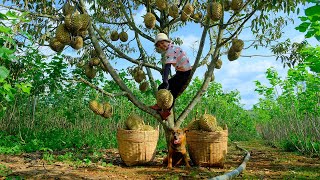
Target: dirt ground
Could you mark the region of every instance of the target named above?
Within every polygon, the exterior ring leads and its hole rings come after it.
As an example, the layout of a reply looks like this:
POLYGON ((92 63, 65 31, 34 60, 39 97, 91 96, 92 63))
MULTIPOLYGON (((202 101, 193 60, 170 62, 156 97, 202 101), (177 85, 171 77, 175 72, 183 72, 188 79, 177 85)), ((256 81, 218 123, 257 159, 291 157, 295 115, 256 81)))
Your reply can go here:
MULTIPOLYGON (((165 153, 158 152, 153 162, 149 165, 128 167, 124 165, 116 149, 108 150, 104 151, 105 157, 103 157, 104 161, 108 163, 103 166, 98 162, 87 165, 76 165, 66 162, 50 162, 44 161, 41 153, 22 154, 18 156, 4 155, 0 155, 0 165, 7 167, 8 175, 5 177, 0 177, 0 179, 80 179, 158 179, 206 179, 221 175, 238 167, 241 163, 245 154, 244 152, 237 149, 233 143, 229 143, 227 158, 224 168, 218 168, 192 167, 189 171, 183 167, 177 167, 171 170, 162 165, 162 160, 165 153)), ((240 146, 247 149, 251 153, 251 157, 244 172, 239 175, 236 179, 320 179, 320 159, 302 156, 295 153, 284 152, 276 148, 269 147, 260 142, 254 142, 237 142, 240 146)))

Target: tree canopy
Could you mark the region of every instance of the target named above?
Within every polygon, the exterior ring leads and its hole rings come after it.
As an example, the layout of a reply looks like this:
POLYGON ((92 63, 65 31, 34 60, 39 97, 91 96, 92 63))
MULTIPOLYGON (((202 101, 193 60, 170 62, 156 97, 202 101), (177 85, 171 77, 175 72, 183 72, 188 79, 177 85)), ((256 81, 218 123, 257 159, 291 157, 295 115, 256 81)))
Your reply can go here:
MULTIPOLYGON (((49 46, 72 65, 77 65, 72 71, 72 78, 80 80, 84 83, 99 90, 107 96, 113 97, 124 95, 137 107, 155 117, 166 127, 180 126, 183 121, 199 101, 214 78, 214 70, 219 68, 218 62, 221 56, 228 56, 229 61, 233 61, 240 57, 243 46, 256 48, 270 45, 280 38, 283 33, 281 29, 291 21, 289 13, 299 13, 298 5, 305 2, 305 0, 245 0, 220 0, 216 1, 186 0, 173 0, 169 1, 157 0, 132 0, 112 1, 108 0, 86 1, 82 0, 78 1, 71 0, 61 1, 30 0, 22 2, 14 0, 4 2, 0 7, 5 8, 12 14, 18 14, 26 20, 16 21, 12 23, 1 23, 2 27, 9 27, 14 30, 9 39, 2 37, 2 41, 6 41, 6 48, 13 48, 22 53, 26 48, 17 49, 18 45, 37 47, 49 46), (143 81, 128 77, 136 72, 135 68, 142 70, 146 77, 144 81, 149 81, 153 94, 157 92, 157 82, 154 76, 155 72, 161 73, 162 65, 156 58, 155 50, 151 52, 149 47, 153 47, 154 37, 160 32, 165 32, 177 44, 183 43, 180 38, 171 35, 189 24, 199 24, 202 30, 195 58, 192 65, 192 76, 199 67, 206 67, 205 77, 200 88, 181 114, 175 119, 164 122, 156 112, 134 95, 127 82, 130 81, 143 82, 143 81), (108 73, 119 87, 119 91, 111 92, 104 91, 99 82, 108 73), (231 51, 234 41, 246 29, 250 30, 255 37, 249 41, 242 40, 242 47, 236 51, 231 51), (129 68, 124 73, 113 64, 125 61, 129 68), (77 49, 79 56, 74 58, 64 53, 69 48, 77 49), (136 23, 138 12, 143 12, 144 24, 136 23), (281 16, 273 16, 277 13, 281 13, 281 16), (99 61, 96 67, 94 59, 99 61), (10 38, 16 41, 11 43, 10 38), (205 52, 205 47, 209 49, 205 52)), ((63 67, 63 63, 59 60, 52 69, 50 78, 60 82, 64 79, 61 74, 66 72, 58 70, 63 67)), ((6 29, 2 28, 1 33, 5 33, 6 29)), ((2 75, 6 70, 0 70, 2 75)), ((5 61, 11 61, 7 57, 5 61)), ((2 61, 1 67, 5 65, 2 61)))

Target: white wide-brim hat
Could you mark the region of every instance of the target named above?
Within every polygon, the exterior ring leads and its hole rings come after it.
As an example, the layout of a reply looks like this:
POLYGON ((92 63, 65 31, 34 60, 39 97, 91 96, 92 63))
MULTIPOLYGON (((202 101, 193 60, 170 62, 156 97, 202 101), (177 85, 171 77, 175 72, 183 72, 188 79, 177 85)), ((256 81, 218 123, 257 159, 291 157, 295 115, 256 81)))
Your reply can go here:
POLYGON ((171 41, 165 33, 160 33, 156 36, 155 40, 154 44, 155 42, 155 44, 160 41, 167 40, 165 41, 171 42, 171 41))

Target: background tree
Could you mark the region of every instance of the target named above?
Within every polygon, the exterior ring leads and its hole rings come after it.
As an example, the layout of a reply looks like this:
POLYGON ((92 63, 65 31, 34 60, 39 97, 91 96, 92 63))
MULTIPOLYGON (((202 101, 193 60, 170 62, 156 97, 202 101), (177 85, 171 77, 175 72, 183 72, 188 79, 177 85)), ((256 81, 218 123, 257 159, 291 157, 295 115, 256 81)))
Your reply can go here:
MULTIPOLYGON (((119 1, 100 0, 94 1, 47 1, 33 0, 22 3, 18 1, 7 1, 1 6, 19 12, 25 12, 32 21, 25 23, 17 24, 16 28, 29 33, 38 46, 57 44, 54 49, 60 53, 70 45, 79 52, 80 58, 65 57, 71 64, 75 64, 84 69, 85 73, 77 67, 71 72, 79 79, 78 75, 91 79, 90 82, 80 77, 81 81, 99 90, 108 96, 114 97, 120 94, 125 96, 138 108, 158 119, 165 129, 180 126, 190 112, 202 98, 214 76, 214 71, 218 66, 218 62, 221 56, 227 55, 230 61, 238 59, 243 48, 243 42, 238 44, 238 48, 232 48, 232 40, 237 39, 240 33, 247 29, 251 30, 255 39, 250 44, 246 42, 246 47, 252 47, 268 46, 281 37, 281 28, 290 21, 289 14, 297 11, 296 7, 305 0, 292 0, 270 1, 251 0, 243 1, 239 0, 201 1, 195 0, 167 1, 153 0, 143 1, 137 0, 129 1, 125 0, 119 1), (151 109, 134 94, 126 82, 129 77, 123 75, 114 62, 127 61, 129 65, 127 75, 136 67, 141 68, 146 74, 154 95, 158 86, 153 74, 161 72, 162 66, 157 61, 154 51, 150 53, 150 47, 153 47, 154 38, 157 33, 165 31, 176 44, 182 44, 181 39, 170 35, 190 23, 198 23, 202 30, 201 36, 193 64, 192 76, 200 66, 206 66, 206 72, 200 87, 181 113, 176 118, 170 117, 168 121, 162 121, 157 112, 151 109), (58 25, 86 21, 89 15, 90 22, 84 29, 89 31, 74 32, 59 36, 56 33, 61 30, 58 25), (110 92, 103 91, 99 83, 100 78, 93 78, 97 72, 101 79, 107 72, 119 87, 118 91, 110 92), (137 25, 135 14, 145 6, 147 13, 144 17, 146 22, 152 23, 145 25, 137 25), (135 34, 127 40, 116 41, 114 31, 135 34), (101 63, 97 69, 88 69, 86 64, 91 63, 91 57, 98 57, 101 63), (178 9, 178 14, 169 14, 171 7, 178 9), (76 21, 78 12, 83 15, 76 21), (282 16, 272 16, 276 13, 282 13, 282 16), (83 45, 79 39, 80 35, 82 37, 83 45), (59 41, 53 41, 55 36, 59 41), (150 43, 143 43, 146 39, 150 43), (209 49, 206 53, 205 46, 209 49), (58 43, 66 39, 66 42, 58 43), (94 54, 90 53, 93 49, 94 54), (80 44, 75 43, 80 41, 80 44)), ((20 42, 29 43, 29 39, 20 34, 16 37, 20 42)))

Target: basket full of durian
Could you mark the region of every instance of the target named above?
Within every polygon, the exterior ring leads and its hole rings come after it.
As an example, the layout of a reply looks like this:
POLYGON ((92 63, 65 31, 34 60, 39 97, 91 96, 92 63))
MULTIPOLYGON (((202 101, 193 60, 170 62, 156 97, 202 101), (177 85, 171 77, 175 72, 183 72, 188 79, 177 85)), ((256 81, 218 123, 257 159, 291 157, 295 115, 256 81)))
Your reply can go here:
POLYGON ((151 162, 155 156, 156 148, 159 136, 159 130, 155 129, 151 126, 145 124, 143 119, 139 116, 135 114, 130 114, 127 118, 125 122, 125 128, 120 128, 117 132, 117 136, 118 148, 120 156, 122 160, 127 166, 147 164, 151 162))
POLYGON ((210 114, 205 113, 201 117, 190 122, 187 127, 189 130, 187 133, 187 137, 188 151, 191 159, 194 164, 199 166, 214 167, 223 167, 226 157, 227 153, 228 131, 226 126, 223 128, 218 126, 217 122, 216 117, 210 114))

